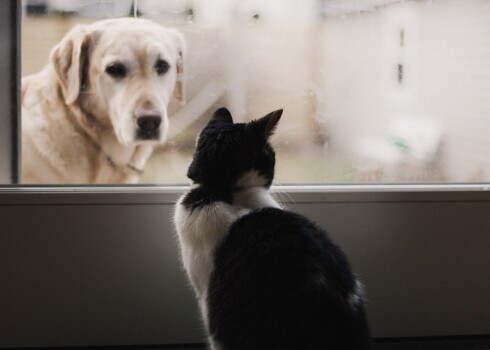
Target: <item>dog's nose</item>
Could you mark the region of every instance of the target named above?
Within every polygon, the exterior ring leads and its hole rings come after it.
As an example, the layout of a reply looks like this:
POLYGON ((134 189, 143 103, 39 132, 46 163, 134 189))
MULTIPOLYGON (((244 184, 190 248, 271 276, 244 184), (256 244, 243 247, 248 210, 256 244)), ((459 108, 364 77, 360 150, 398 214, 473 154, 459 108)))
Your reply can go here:
POLYGON ((145 132, 155 132, 160 126, 162 121, 162 117, 158 115, 142 115, 137 118, 137 124, 140 129, 145 132))

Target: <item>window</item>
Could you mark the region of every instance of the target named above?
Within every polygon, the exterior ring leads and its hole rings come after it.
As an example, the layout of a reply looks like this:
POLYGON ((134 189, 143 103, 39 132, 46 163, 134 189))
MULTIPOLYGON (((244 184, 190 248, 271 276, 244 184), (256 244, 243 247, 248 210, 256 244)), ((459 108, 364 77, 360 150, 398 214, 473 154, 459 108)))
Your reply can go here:
MULTIPOLYGON (((16 0, 4 1, 0 13, 0 170, 0 183, 16 183, 16 150, 21 136, 16 121, 17 91, 11 82, 15 76, 17 43, 22 43, 22 76, 41 70, 50 49, 73 24, 135 13, 184 31, 189 44, 187 106, 170 105, 172 124, 183 132, 160 149, 148 163, 141 183, 176 184, 188 182, 184 176, 196 133, 216 105, 227 104, 237 116, 257 116, 279 106, 288 109, 276 139, 279 161, 278 183, 304 185, 279 187, 291 209, 307 215, 327 229, 347 253, 366 286, 369 314, 377 349, 482 349, 490 345, 489 268, 490 222, 488 180, 486 139, 488 64, 487 58, 489 5, 486 0, 417 1, 349 0, 302 1, 298 8, 293 0, 244 2, 179 1, 133 1, 69 1, 41 0, 18 3, 25 26, 31 25, 30 42, 24 29, 21 42, 14 37, 16 0), (178 159, 161 174, 159 161, 175 155, 178 159), (232 61, 212 61, 217 52, 232 56, 232 61), (272 53, 282 53, 271 62, 264 59, 272 53), (217 79, 230 79, 223 86, 212 81, 217 79), (310 54, 317 51, 315 45, 321 48, 322 57, 310 54), (445 182, 466 182, 460 186, 445 182)), ((180 186, 118 186, 34 187, 1 185, 0 190, 0 311, 0 348, 107 346, 142 348, 206 348, 194 298, 181 270, 172 225, 173 205, 184 188, 180 186)))
POLYGON ((75 23, 90 23, 107 17, 140 16, 177 29, 185 35, 188 51, 185 75, 188 105, 169 104, 170 134, 167 142, 156 149, 144 168, 140 183, 165 184, 186 184, 185 175, 197 133, 217 106, 228 105, 238 122, 256 118, 274 109, 284 108, 284 114, 274 140, 278 153, 276 182, 280 184, 453 183, 481 183, 489 180, 490 170, 487 136, 490 132, 489 65, 490 58, 487 51, 490 9, 486 1, 396 1, 390 0, 350 1, 325 0, 291 1, 229 1, 225 3, 213 1, 52 1, 24 0, 23 5, 22 32, 22 77, 39 72, 48 61, 49 52, 75 23))

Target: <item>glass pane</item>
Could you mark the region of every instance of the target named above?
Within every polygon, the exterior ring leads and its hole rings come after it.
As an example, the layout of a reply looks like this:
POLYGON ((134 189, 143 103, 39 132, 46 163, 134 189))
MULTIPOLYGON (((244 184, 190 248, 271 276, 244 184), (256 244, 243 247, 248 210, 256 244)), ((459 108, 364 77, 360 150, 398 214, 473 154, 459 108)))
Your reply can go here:
MULTIPOLYGON (((468 183, 490 181, 490 2, 485 0, 429 0, 425 1, 365 0, 235 0, 143 0, 91 1, 31 0, 23 2, 22 42, 22 73, 23 77, 41 72, 49 61, 49 54, 75 24, 89 24, 110 17, 139 16, 177 30, 185 37, 184 69, 181 73, 185 89, 186 105, 181 105, 175 97, 168 101, 169 129, 165 142, 155 147, 149 159, 135 166, 144 170, 141 175, 131 177, 141 183, 164 184, 188 184, 185 176, 197 134, 217 107, 228 106, 237 121, 246 121, 260 117, 273 110, 283 108, 284 114, 273 140, 277 153, 277 184, 387 183, 468 183)), ((80 150, 74 161, 63 158, 71 146, 75 147, 75 137, 64 128, 57 129, 48 116, 39 132, 29 141, 24 130, 23 160, 24 182, 50 182, 48 174, 59 180, 64 166, 81 167, 78 173, 57 182, 80 183, 121 183, 128 179, 96 173, 102 166, 126 168, 131 161, 118 154, 145 140, 128 140, 95 159, 80 150), (39 145, 34 152, 28 153, 27 141, 39 145), (62 162, 46 161, 46 153, 51 158, 58 156, 62 162)), ((111 44, 99 29, 82 50, 85 67, 79 70, 81 89, 93 83, 95 66, 106 58, 99 52, 105 44, 105 55, 126 40, 126 35, 115 35, 111 44)), ((109 98, 106 103, 95 107, 89 102, 82 106, 92 130, 122 128, 115 119, 104 119, 102 115, 119 103, 136 114, 137 106, 127 107, 129 99, 109 97, 115 87, 106 85, 104 89, 89 91, 109 98)), ((44 86, 48 77, 38 77, 23 91, 23 127, 32 114, 45 118, 51 107, 66 112, 66 106, 52 105, 45 99, 33 100, 31 86, 44 86)), ((118 89, 132 89, 131 83, 119 78, 118 89)), ((49 92, 49 96, 68 93, 61 88, 49 92)), ((151 129, 158 122, 147 118, 144 124, 151 129)), ((113 75, 122 74, 119 67, 111 67, 113 75)), ((156 94, 152 87, 142 86, 152 96, 156 94)), ((92 142, 78 149, 94 148, 94 136, 92 142)), ((79 132, 86 127, 76 125, 71 132, 79 132)), ((110 141, 96 137, 98 146, 110 141)), ((134 49, 132 44, 124 44, 127 52, 134 49)), ((71 65, 59 60, 64 68, 68 71, 71 65)), ((70 123, 80 123, 77 118, 70 117, 70 123)), ((157 114, 165 113, 157 108, 157 114)))

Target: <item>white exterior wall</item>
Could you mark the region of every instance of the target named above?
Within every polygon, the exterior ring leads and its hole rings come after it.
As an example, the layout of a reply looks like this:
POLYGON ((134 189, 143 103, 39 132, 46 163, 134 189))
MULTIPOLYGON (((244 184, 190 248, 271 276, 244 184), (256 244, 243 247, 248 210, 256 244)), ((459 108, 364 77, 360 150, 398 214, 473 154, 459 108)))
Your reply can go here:
MULTIPOLYGON (((423 3, 408 3, 396 4, 374 12, 351 15, 343 19, 327 20, 323 47, 325 59, 324 64, 324 96, 320 112, 332 140, 332 146, 344 152, 356 155, 367 150, 360 151, 360 144, 365 145, 364 140, 385 140, 393 122, 402 114, 418 123, 433 123, 434 135, 441 133, 441 156, 447 181, 487 181, 490 171, 490 2, 483 0, 467 1, 434 1, 423 3), (397 62, 404 62, 404 81, 400 86, 397 81, 397 62), (404 28, 404 45, 400 49, 399 42, 400 28, 404 28)), ((375 148, 376 143, 372 143, 373 157, 383 158, 375 148)))

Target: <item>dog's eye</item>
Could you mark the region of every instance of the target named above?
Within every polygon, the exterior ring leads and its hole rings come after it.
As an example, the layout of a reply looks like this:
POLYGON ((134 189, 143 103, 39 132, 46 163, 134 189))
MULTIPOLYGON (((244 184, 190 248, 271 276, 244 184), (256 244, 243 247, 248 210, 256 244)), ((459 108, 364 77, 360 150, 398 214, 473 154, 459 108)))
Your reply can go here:
POLYGON ((155 71, 156 71, 158 75, 162 75, 166 73, 170 68, 170 66, 168 62, 164 60, 160 59, 155 63, 155 71))
POLYGON ((106 73, 115 78, 122 78, 126 76, 127 72, 127 70, 125 66, 121 63, 112 63, 106 67, 106 73))

